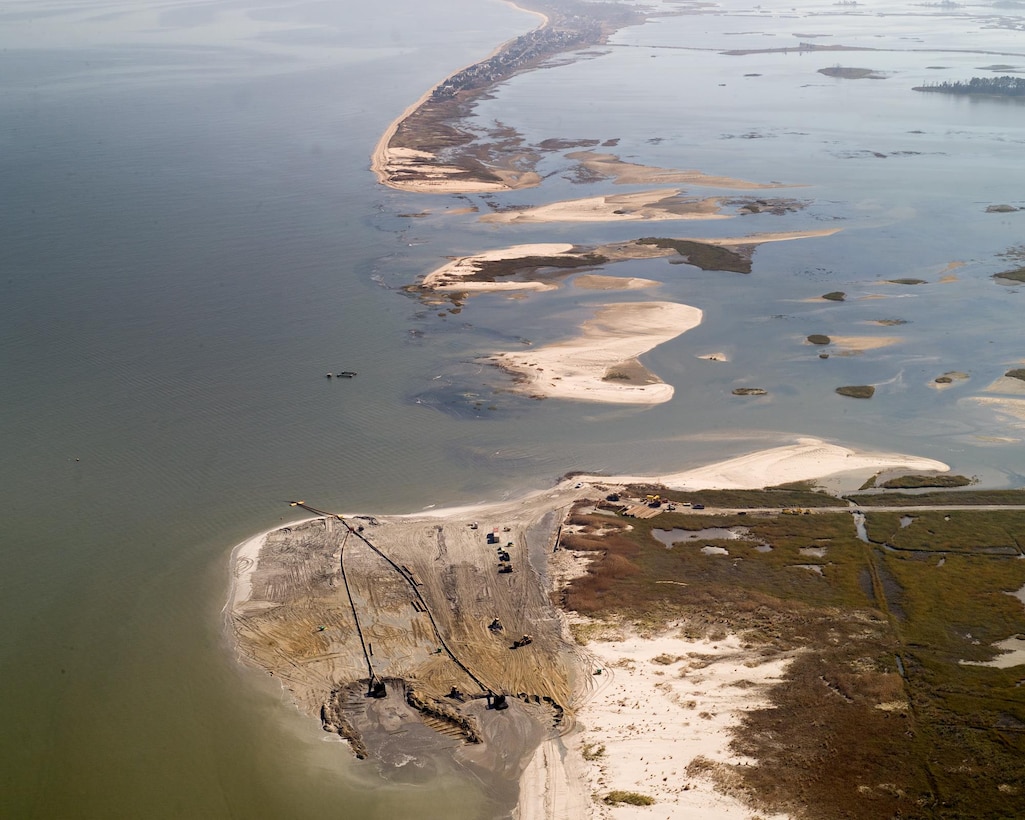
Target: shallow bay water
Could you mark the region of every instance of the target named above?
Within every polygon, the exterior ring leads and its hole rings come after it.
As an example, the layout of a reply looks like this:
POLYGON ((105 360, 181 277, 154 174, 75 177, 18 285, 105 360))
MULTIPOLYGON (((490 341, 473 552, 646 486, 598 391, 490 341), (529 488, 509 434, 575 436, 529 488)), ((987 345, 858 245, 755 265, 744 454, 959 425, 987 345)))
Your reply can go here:
MULTIPOLYGON (((659 472, 733 455, 803 434, 932 457, 998 485, 1020 483, 1021 429, 966 401, 1025 355, 1018 289, 993 283, 1000 252, 1021 241, 1023 213, 986 214, 988 203, 1023 204, 1015 168, 1025 134, 1025 107, 910 92, 923 77, 962 78, 1006 57, 880 53, 726 56, 677 48, 693 35, 703 46, 749 48, 799 32, 840 34, 832 17, 808 13, 789 21, 759 13, 671 18, 624 30, 586 59, 518 76, 477 108, 480 122, 501 119, 535 142, 549 137, 621 139, 615 150, 629 161, 806 185, 777 193, 809 202, 796 214, 649 226, 486 226, 470 215, 445 215, 465 200, 384 190, 368 171, 369 152, 387 124, 434 82, 536 22, 501 2, 341 3, 176 2, 145 10, 130 2, 68 4, 0 0, 0 190, 0 377, 5 388, 0 424, 4 497, 0 718, 0 813, 14 817, 489 817, 504 811, 478 782, 456 771, 385 779, 291 708, 276 683, 236 664, 221 621, 232 545, 292 516, 285 502, 300 497, 326 509, 393 512, 497 498, 550 482, 569 470, 659 472), (655 297, 684 301, 705 310, 705 323, 643 359, 677 390, 672 402, 645 410, 528 400, 500 390, 509 381, 477 360, 489 351, 561 338, 610 295, 573 288, 522 298, 475 296, 458 314, 426 306, 399 290, 450 256, 527 241, 595 243, 644 235, 718 236, 841 225, 834 237, 762 246, 751 275, 705 272, 663 260, 623 263, 604 272, 663 281, 655 297), (896 335, 903 340, 890 348, 822 361, 802 340, 811 333, 896 335), (886 80, 835 81, 815 71, 842 61, 895 74, 886 80), (877 383, 871 403, 837 397, 834 386, 877 383), (970 372, 969 382, 939 393, 928 382, 950 369, 970 372), (738 384, 769 389, 765 401, 732 397, 738 384), (839 288, 850 296, 840 304, 804 301, 839 288), (915 288, 881 283, 900 276, 928 280, 915 288), (358 370, 354 380, 326 380, 325 371, 358 370), (908 322, 888 329, 863 323, 888 317, 908 322), (723 349, 729 364, 696 358, 723 349), (956 260, 956 282, 938 281, 956 260)), ((500 204, 526 204, 624 189, 610 184, 574 185, 557 174, 537 189, 498 196, 500 204)), ((939 15, 891 27, 888 42, 934 31, 945 48, 980 34, 939 15)), ((1021 50, 1019 32, 993 29, 992 50, 1021 50)), ((878 40, 869 15, 851 21, 849 31, 878 40)))

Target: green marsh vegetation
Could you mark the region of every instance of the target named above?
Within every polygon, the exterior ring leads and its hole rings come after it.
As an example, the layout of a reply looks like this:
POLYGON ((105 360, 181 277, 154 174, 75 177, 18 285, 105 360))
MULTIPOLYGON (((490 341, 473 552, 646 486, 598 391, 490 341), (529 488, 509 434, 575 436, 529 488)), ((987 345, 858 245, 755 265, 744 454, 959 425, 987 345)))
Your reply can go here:
POLYGON ((886 489, 911 489, 934 488, 948 488, 968 486, 974 483, 973 479, 960 475, 942 475, 907 475, 898 477, 885 481, 877 486, 886 489))
MULTIPOLYGON (((859 539, 850 513, 701 515, 678 509, 646 520, 577 511, 572 519, 584 529, 563 539, 565 546, 596 553, 588 574, 571 582, 562 594, 564 605, 595 617, 624 616, 653 629, 669 620, 683 623, 688 634, 706 635, 734 630, 766 656, 794 652, 784 683, 770 691, 771 707, 749 712, 733 743, 736 751, 758 758, 759 765, 735 768, 735 790, 769 810, 786 810, 802 818, 1004 818, 1025 816, 1025 789, 1020 772, 1025 749, 1025 667, 998 668, 963 664, 993 659, 995 642, 1025 631, 1025 605, 1013 594, 1025 587, 1025 511, 865 511, 869 544, 859 539), (666 547, 651 534, 653 529, 698 531, 713 527, 733 528, 738 539, 695 539, 666 547), (703 554, 705 545, 723 548, 729 554, 703 554)), ((953 491, 933 494, 950 503, 1025 503, 1025 491, 953 491)), ((756 508, 788 495, 838 500, 808 490, 730 492, 731 507, 756 508)), ((870 496, 892 506, 899 497, 917 505, 924 496, 883 493, 870 496)), ((715 505, 711 491, 686 495, 715 505)), ((791 499, 785 506, 812 506, 791 499)))

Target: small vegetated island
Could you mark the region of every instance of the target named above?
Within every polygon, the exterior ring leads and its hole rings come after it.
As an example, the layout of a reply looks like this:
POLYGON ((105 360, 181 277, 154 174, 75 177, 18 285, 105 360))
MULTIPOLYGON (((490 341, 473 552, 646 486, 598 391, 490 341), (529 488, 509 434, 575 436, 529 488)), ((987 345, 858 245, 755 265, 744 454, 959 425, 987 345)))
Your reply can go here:
POLYGON ((1007 75, 997 77, 974 77, 967 81, 948 81, 916 87, 912 90, 924 92, 933 92, 960 95, 995 96, 1010 97, 1025 97, 1025 78, 1014 77, 1007 75))

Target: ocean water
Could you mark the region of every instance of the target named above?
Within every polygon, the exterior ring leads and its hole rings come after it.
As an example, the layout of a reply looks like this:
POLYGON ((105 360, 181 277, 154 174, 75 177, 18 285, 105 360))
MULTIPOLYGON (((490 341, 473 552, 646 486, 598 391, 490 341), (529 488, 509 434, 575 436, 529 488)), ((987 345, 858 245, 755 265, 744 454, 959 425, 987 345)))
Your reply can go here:
MULTIPOLYGON (((623 31, 577 60, 515 77, 477 108, 479 123, 507 122, 527 138, 619 138, 616 152, 630 161, 801 185, 778 193, 807 202, 802 211, 701 224, 493 226, 452 213, 465 199, 384 190, 368 171, 370 151, 386 125, 433 83, 536 23, 503 2, 388 0, 373 7, 309 0, 140 3, 0 0, 0 359, 3 514, 0 738, 0 814, 12 817, 490 817, 507 809, 458 771, 417 769, 384 777, 291 708, 275 682, 236 664, 222 621, 231 546, 290 517, 293 497, 330 509, 386 513, 497 498, 550 482, 569 470, 669 471, 810 434, 860 446, 932 456, 997 485, 1020 483, 1021 429, 969 400, 1025 355, 1019 288, 995 284, 990 275, 1009 266, 998 255, 1022 241, 1024 213, 986 214, 988 203, 1024 204, 1018 181, 1025 115, 1021 105, 912 93, 922 79, 961 79, 992 63, 1025 63, 1025 58, 902 51, 722 56, 708 50, 798 43, 796 32, 881 48, 972 48, 1025 54, 1021 31, 986 16, 886 3, 837 18, 835 7, 720 6, 715 13, 667 18, 623 31), (605 272, 659 279, 656 295, 704 309, 705 323, 643 358, 678 390, 672 401, 649 410, 535 401, 509 394, 507 379, 478 361, 490 351, 561 338, 610 296, 567 286, 547 295, 474 297, 458 313, 424 305, 401 289, 450 256, 526 241, 595 243, 650 234, 703 237, 841 226, 834 237, 762 246, 750 276, 701 271, 662 260, 623 263, 605 272), (822 361, 802 340, 811 333, 900 335, 899 345, 822 361), (838 81, 815 72, 839 61, 888 73, 887 80, 838 81), (970 372, 970 381, 940 394, 927 383, 949 369, 970 372), (871 403, 841 399, 834 386, 876 383, 871 403), (733 386, 764 386, 771 396, 756 402, 731 397, 733 386), (833 289, 850 294, 843 305, 806 301, 833 289), (916 289, 882 284, 881 280, 912 276, 928 280, 916 289), (719 349, 731 353, 728 365, 695 358, 719 349), (325 371, 358 370, 352 381, 326 380, 325 371), (895 329, 864 324, 885 317, 908 321, 895 329), (938 282, 952 261, 957 281, 938 282)), ((566 159, 553 155, 542 187, 494 198, 504 206, 607 193, 611 184, 571 184, 566 159)))

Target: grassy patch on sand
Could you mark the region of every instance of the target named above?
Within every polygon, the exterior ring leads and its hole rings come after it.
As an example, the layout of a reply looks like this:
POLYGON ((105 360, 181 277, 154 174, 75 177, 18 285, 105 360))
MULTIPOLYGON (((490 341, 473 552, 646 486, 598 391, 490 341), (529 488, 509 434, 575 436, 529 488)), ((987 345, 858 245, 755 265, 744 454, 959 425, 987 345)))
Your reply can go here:
MULTIPOLYGON (((577 513, 572 519, 584 529, 565 538, 567 546, 591 549, 596 556, 587 575, 572 581, 563 592, 564 605, 597 617, 621 615, 646 623, 679 620, 688 634, 715 634, 726 624, 769 656, 800 647, 783 683, 770 691, 771 707, 748 712, 733 744, 737 752, 757 758, 759 765, 727 767, 726 778, 741 795, 755 796, 764 810, 786 811, 802 818, 1003 818, 1025 816, 1025 793, 1020 774, 1025 747, 1025 687, 1019 685, 1023 670, 964 665, 961 660, 986 661, 994 656, 993 643, 1025 630, 1025 608, 1011 593, 1025 586, 1025 561, 1001 552, 1025 535, 1025 511, 993 512, 916 513, 905 527, 899 513, 868 513, 869 533, 902 548, 895 551, 859 540, 849 513, 826 513, 804 516, 722 516, 664 512, 655 519, 626 519, 610 532, 608 516, 577 513), (669 550, 650 533, 657 529, 733 527, 738 539, 679 541, 669 550), (727 550, 701 552, 706 545, 727 550)), ((984 492, 945 493, 962 500, 984 492)))

